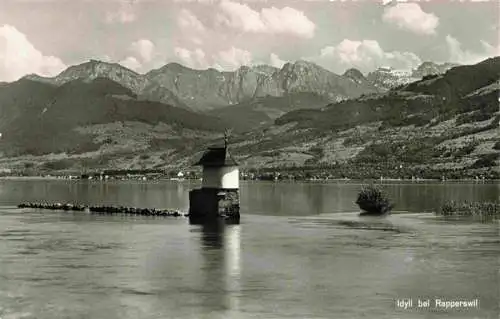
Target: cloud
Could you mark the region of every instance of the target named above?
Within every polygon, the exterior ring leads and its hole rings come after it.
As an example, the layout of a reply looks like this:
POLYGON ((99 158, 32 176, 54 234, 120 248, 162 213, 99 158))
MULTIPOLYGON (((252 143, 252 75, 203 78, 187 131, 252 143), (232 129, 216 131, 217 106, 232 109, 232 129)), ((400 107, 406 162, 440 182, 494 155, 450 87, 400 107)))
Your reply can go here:
POLYGON ((277 54, 271 52, 269 62, 271 66, 281 69, 286 62, 287 64, 287 61, 281 60, 277 54))
POLYGON ((213 56, 214 63, 214 67, 220 70, 230 71, 238 68, 243 65, 251 65, 252 61, 252 54, 248 51, 238 48, 232 47, 224 51, 220 51, 213 56))
POLYGON ((198 46, 203 44, 203 40, 201 38, 197 37, 194 37, 190 38, 190 40, 193 44, 198 45, 198 46))
POLYGON ((223 71, 232 71, 244 65, 252 65, 253 59, 252 55, 249 51, 238 48, 232 47, 226 50, 222 50, 210 55, 206 54, 202 49, 198 48, 191 50, 180 47, 176 47, 173 52, 177 58, 183 65, 196 69, 201 69, 214 68, 223 71))
POLYGON ((395 25, 399 28, 421 35, 432 35, 436 33, 436 29, 439 23, 438 17, 432 13, 427 13, 422 10, 419 4, 415 3, 399 3, 394 6, 391 6, 385 9, 382 19, 386 23, 395 25))
POLYGON ((119 64, 127 68, 137 72, 138 70, 142 68, 142 64, 134 57, 133 57, 130 56, 119 62, 119 64))
POLYGON ((130 48, 133 53, 140 57, 143 62, 150 62, 153 58, 154 53, 155 49, 155 45, 150 40, 146 39, 141 39, 132 43, 130 48))
POLYGON ((53 76, 64 70, 66 66, 59 58, 52 56, 45 56, 32 45, 25 35, 12 26, 8 25, 4 25, 0 27, 0 81, 14 81, 27 74, 34 73, 44 76, 53 76))
POLYGON ((485 41, 480 41, 483 48, 482 52, 474 52, 467 50, 463 50, 460 42, 455 38, 450 35, 446 35, 446 42, 449 54, 449 61, 451 62, 463 64, 474 64, 484 60, 490 57, 496 56, 500 56, 500 44, 496 47, 492 46, 492 45, 485 41))
POLYGON ((175 56, 179 59, 182 64, 188 67, 196 69, 205 69, 209 67, 206 57, 205 52, 199 48, 193 50, 189 50, 185 48, 177 47, 174 50, 175 56))
POLYGON ((303 59, 315 62, 324 67, 335 72, 340 73, 344 72, 346 69, 354 67, 363 72, 370 72, 381 66, 389 66, 398 69, 413 69, 422 63, 421 59, 413 53, 396 51, 387 52, 383 50, 377 41, 371 40, 354 41, 354 40, 345 39, 336 46, 328 46, 322 49, 319 55, 303 59))
POLYGON ((193 14, 188 10, 186 9, 182 9, 178 15, 178 21, 177 19, 178 25, 182 28, 192 30, 197 32, 201 32, 205 31, 205 27, 201 21, 193 14))
POLYGON ((96 60, 109 63, 113 63, 113 59, 108 55, 105 54, 101 55, 97 55, 93 58, 96 60))
POLYGON ((107 13, 106 18, 106 22, 109 23, 113 23, 117 22, 124 23, 130 23, 135 21, 136 19, 135 13, 124 10, 119 10, 121 11, 107 13))
POLYGON ((186 9, 182 9, 178 14, 177 19, 177 25, 179 28, 177 32, 178 36, 174 37, 179 41, 174 41, 178 46, 191 45, 200 46, 205 42, 201 39, 210 39, 210 43, 216 40, 212 37, 217 37, 217 34, 210 34, 210 30, 208 30, 204 24, 190 11, 186 9))
POLYGON ((122 23, 122 24, 134 22, 137 18, 134 10, 132 2, 128 1, 120 1, 119 4, 119 8, 115 11, 110 11, 106 13, 106 22, 111 24, 112 23, 122 23))
POLYGON ((290 7, 286 7, 279 9, 274 7, 268 8, 264 8, 259 12, 244 4, 223 0, 219 6, 220 11, 215 19, 219 25, 235 29, 243 32, 256 33, 279 34, 286 34, 304 38, 313 38, 315 30, 315 24, 306 17, 303 12, 290 7))

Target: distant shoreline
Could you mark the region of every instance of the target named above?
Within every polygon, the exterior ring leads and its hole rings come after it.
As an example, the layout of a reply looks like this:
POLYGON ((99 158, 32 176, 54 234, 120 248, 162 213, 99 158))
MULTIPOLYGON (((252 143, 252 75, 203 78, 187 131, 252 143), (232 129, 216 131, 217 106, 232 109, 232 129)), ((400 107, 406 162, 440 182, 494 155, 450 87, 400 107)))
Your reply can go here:
POLYGON ((0 180, 61 180, 64 178, 59 178, 55 176, 48 177, 40 176, 2 176, 1 175, 0 180))
MULTIPOLYGON (((241 182, 251 183, 252 182, 279 183, 323 183, 336 182, 357 183, 380 182, 382 183, 387 182, 391 183, 396 182, 400 182, 416 184, 432 182, 433 183, 455 183, 466 182, 482 184, 500 183, 500 180, 496 179, 487 179, 483 180, 469 179, 448 179, 444 181, 437 179, 382 179, 384 180, 376 179, 347 179, 326 179, 306 180, 308 179, 300 180, 264 180, 240 179, 241 182)), ((181 180, 174 178, 162 178, 142 180, 143 179, 113 179, 103 180, 95 179, 91 180, 83 179, 73 179, 55 176, 0 176, 0 180, 36 180, 81 181, 104 183, 107 182, 121 182, 130 181, 149 182, 158 181, 181 182, 198 182, 200 179, 185 179, 181 180)))

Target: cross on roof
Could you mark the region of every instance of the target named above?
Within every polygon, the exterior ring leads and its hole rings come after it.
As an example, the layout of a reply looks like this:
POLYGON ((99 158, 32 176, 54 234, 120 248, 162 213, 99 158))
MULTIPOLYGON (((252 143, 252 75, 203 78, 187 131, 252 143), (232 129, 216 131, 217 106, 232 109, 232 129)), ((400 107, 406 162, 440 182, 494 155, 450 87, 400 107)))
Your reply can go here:
POLYGON ((225 130, 224 135, 224 147, 209 147, 207 151, 203 154, 199 161, 193 165, 198 165, 210 167, 236 166, 238 165, 234 158, 229 154, 228 145, 229 136, 231 131, 229 130, 225 130))
POLYGON ((227 148, 229 139, 230 132, 231 133, 229 129, 226 129, 224 132, 224 148, 227 148))

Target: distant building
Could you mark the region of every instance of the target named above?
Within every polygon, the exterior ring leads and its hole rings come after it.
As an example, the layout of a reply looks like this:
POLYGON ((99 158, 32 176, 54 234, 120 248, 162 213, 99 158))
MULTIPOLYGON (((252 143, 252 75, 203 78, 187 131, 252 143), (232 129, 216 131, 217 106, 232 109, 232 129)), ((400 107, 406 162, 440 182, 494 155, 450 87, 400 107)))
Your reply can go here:
POLYGON ((11 174, 12 172, 12 170, 8 168, 0 168, 0 174, 11 174))

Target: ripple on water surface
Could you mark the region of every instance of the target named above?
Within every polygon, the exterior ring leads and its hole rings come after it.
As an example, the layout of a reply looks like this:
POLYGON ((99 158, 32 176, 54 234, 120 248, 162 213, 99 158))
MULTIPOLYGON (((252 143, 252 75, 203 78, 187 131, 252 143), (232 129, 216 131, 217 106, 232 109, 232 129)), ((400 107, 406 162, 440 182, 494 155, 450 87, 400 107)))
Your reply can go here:
MULTIPOLYGON (((422 185, 394 187, 392 195, 402 194, 398 201, 401 210, 386 218, 360 217, 352 200, 358 186, 320 185, 264 185, 260 190, 256 184, 247 186, 241 207, 247 207, 240 225, 219 228, 189 225, 186 220, 143 218, 129 218, 60 212, 21 211, 11 208, 0 209, 0 307, 0 318, 112 318, 343 318, 496 318, 498 314, 498 224, 442 220, 429 213, 417 213, 430 210, 424 198, 405 198, 406 194, 468 197, 469 191, 461 185, 454 188, 436 187, 424 192, 422 185), (395 298, 417 297, 480 298, 481 306, 477 311, 437 313, 429 311, 402 311, 395 308, 395 298), (298 199, 288 206, 286 199, 291 197, 298 199)), ((75 187, 84 200, 97 205, 106 198, 128 199, 127 206, 185 208, 186 193, 176 185, 114 185, 107 187, 79 185, 54 184, 49 192, 32 184, 25 189, 26 200, 70 201, 75 187)), ((470 196, 485 196, 490 193, 475 187, 470 196)), ((4 186, 0 199, 9 188, 4 186)))

